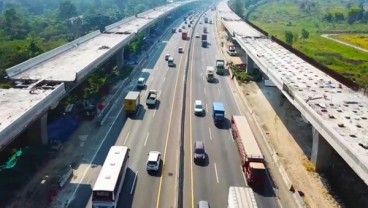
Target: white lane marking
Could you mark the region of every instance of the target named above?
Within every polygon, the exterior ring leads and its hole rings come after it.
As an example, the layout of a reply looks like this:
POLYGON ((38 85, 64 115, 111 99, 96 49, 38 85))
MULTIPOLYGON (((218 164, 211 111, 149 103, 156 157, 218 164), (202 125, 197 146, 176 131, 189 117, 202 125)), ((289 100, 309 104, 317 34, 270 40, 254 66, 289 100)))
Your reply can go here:
POLYGON ((216 163, 214 163, 215 171, 217 183, 219 183, 218 174, 217 170, 216 163))
POLYGON ((163 81, 164 83, 166 79, 166 76, 164 76, 163 81))
POLYGON ((162 91, 161 90, 159 91, 158 92, 157 98, 161 98, 160 97, 162 91))
POLYGON ((204 87, 204 94, 206 94, 206 89, 204 87))
POLYGON ((130 134, 130 133, 129 131, 124 141, 123 145, 125 145, 130 134))
POLYGON ((245 184, 249 186, 247 183, 244 172, 243 173, 243 168, 240 164, 241 172, 241 173, 243 177, 245 184))
POLYGON ((205 80, 205 75, 202 75, 202 78, 204 82, 205 80))
POLYGON ((218 87, 218 92, 220 96, 220 89, 218 87))
POLYGON ((147 132, 147 135, 145 139, 144 145, 145 147, 149 136, 149 132, 147 132))
POLYGON ((208 106, 206 102, 206 113, 208 113, 208 106))
POLYGON ((135 175, 135 177, 133 181, 132 187, 130 193, 131 195, 135 186, 136 178, 137 180, 138 170, 135 175))
POLYGON ((210 126, 209 129, 210 140, 212 140, 212 136, 210 126))
POLYGON ((153 118, 155 115, 156 109, 155 111, 154 109, 153 118))
POLYGON ((111 130, 114 125, 113 125, 117 120, 121 111, 123 110, 125 105, 123 105, 118 112, 117 115, 112 123, 109 128, 106 134, 102 140, 100 144, 94 154, 83 174, 79 181, 78 182, 75 189, 74 190, 71 196, 68 201, 68 206, 71 201, 73 200, 71 199, 75 199, 75 195, 77 191, 77 190, 82 183, 81 183, 82 181, 85 177, 88 171, 91 166, 93 160, 96 158, 97 154, 105 141, 111 130))

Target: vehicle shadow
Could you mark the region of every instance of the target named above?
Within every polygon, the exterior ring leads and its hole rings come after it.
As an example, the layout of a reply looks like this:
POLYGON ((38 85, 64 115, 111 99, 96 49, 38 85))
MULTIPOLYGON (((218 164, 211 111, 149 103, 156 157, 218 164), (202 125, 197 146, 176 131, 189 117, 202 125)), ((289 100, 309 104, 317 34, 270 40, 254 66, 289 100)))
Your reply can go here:
POLYGON ((192 159, 195 161, 193 161, 197 166, 201 167, 205 167, 209 166, 210 160, 207 153, 205 153, 206 157, 205 160, 200 161, 192 159))
POLYGON ((208 83, 213 84, 218 84, 219 83, 219 79, 215 77, 214 77, 212 81, 211 82, 207 81, 208 83))
POLYGON ((140 105, 138 112, 135 114, 127 114, 127 117, 131 119, 132 120, 143 120, 144 116, 146 112, 146 109, 142 106, 144 105, 140 105))
POLYGON ((155 177, 161 177, 162 175, 163 166, 163 162, 164 161, 160 160, 160 167, 158 171, 157 172, 153 171, 147 171, 148 175, 155 177))
POLYGON ((215 124, 215 125, 218 129, 225 130, 229 130, 231 127, 231 123, 229 119, 225 117, 224 120, 225 121, 221 124, 215 124))
POLYGON ((138 176, 133 170, 128 167, 126 171, 126 173, 124 181, 121 192, 120 193, 120 198, 117 207, 130 208, 132 207, 133 200, 135 195, 136 185, 138 180, 138 176))

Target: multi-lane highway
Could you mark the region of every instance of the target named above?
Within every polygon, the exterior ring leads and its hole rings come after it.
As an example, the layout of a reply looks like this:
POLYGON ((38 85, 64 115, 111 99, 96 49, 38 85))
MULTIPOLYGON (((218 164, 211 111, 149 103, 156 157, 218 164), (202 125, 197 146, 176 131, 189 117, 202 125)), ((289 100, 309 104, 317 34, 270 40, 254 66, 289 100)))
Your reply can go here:
MULTIPOLYGON (((239 105, 234 100, 233 93, 229 87, 228 82, 228 76, 216 76, 215 82, 211 83, 207 82, 205 77, 206 73, 206 66, 214 66, 216 57, 222 57, 221 51, 218 43, 216 39, 217 34, 215 25, 215 11, 206 11, 207 17, 214 22, 214 24, 198 24, 193 33, 197 33, 202 34, 203 26, 208 27, 208 40, 209 44, 207 48, 201 47, 201 39, 193 36, 192 47, 189 61, 186 103, 186 112, 185 149, 187 153, 185 159, 185 194, 184 207, 194 207, 199 200, 207 200, 214 207, 226 207, 227 203, 228 190, 230 186, 246 186, 246 182, 241 167, 241 162, 236 145, 233 141, 230 130, 230 119, 231 115, 240 115, 239 105), (216 127, 212 119, 212 103, 216 101, 224 103, 225 107, 227 121, 223 128, 216 127), (200 166, 193 163, 193 146, 195 141, 204 141, 208 160, 204 165, 200 166), (203 101, 206 111, 206 115, 202 117, 195 116, 193 110, 194 101, 198 99, 203 101)), ((260 207, 279 207, 272 189, 269 185, 255 196, 260 207)))
MULTIPOLYGON (((123 110, 123 104, 119 100, 115 119, 106 136, 102 145, 97 151, 93 167, 88 170, 88 175, 81 183, 90 184, 92 188, 97 177, 106 155, 111 145, 122 145, 127 146, 131 149, 129 167, 123 186, 119 207, 154 207, 158 208, 175 207, 177 203, 177 194, 180 188, 183 188, 183 207, 194 207, 199 200, 207 200, 214 207, 226 207, 229 186, 246 186, 246 182, 240 164, 241 164, 236 145, 232 139, 230 131, 230 116, 240 114, 239 104, 234 99, 234 92, 230 89, 227 76, 216 76, 216 82, 208 83, 205 78, 206 66, 214 66, 216 57, 222 55, 216 38, 215 11, 206 11, 207 16, 214 24, 204 24, 202 16, 199 20, 203 24, 198 24, 198 18, 192 28, 187 28, 190 40, 182 40, 179 32, 173 34, 167 33, 157 49, 147 57, 146 66, 150 67, 142 71, 142 75, 148 78, 147 87, 141 91, 141 100, 142 106, 136 115, 127 117, 123 110), (160 151, 162 155, 162 162, 161 171, 156 175, 149 175, 146 170, 147 153, 152 150, 160 151), (226 112, 226 125, 222 128, 216 128, 211 117, 213 101, 218 101, 224 103, 226 112), (204 142, 209 162, 202 166, 198 166, 193 163, 193 145, 196 140, 204 142), (159 103, 155 109, 149 109, 144 105, 147 92, 152 89, 157 90, 159 103), (200 117, 194 116, 193 105, 195 99, 200 99, 204 104, 206 112, 205 116, 200 117), (202 48, 200 38, 194 38, 196 33, 202 34, 203 25, 208 28, 208 48, 202 48), (181 133, 184 133, 184 164, 179 163, 179 156, 181 133), (176 67, 168 67, 164 57, 166 53, 174 57, 176 67), (179 169, 184 173, 183 186, 178 185, 179 169), (184 87, 186 85, 185 104, 183 107, 183 100, 184 87), (178 47, 184 47, 184 53, 178 53, 178 47), (180 131, 184 124, 184 132, 180 131), (182 124, 182 115, 185 119, 182 124)), ((269 183, 265 189, 257 192, 256 199, 260 207, 279 207, 272 188, 269 183)), ((77 200, 73 200, 69 207, 91 207, 90 190, 84 187, 79 187, 74 196, 77 200)), ((184 22, 180 20, 175 26, 180 29, 184 22)), ((129 89, 137 90, 133 84, 129 89)))

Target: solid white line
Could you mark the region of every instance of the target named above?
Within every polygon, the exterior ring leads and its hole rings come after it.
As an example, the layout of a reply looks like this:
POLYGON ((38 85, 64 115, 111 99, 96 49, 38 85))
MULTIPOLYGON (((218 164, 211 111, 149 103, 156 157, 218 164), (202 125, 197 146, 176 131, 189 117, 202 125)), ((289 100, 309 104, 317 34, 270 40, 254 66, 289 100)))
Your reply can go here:
POLYGON ((206 113, 208 113, 208 106, 206 102, 206 113))
POLYGON ((88 163, 88 165, 79 181, 78 181, 77 185, 68 201, 68 205, 75 197, 75 195, 77 190, 81 184, 82 181, 85 177, 88 171, 91 166, 93 160, 96 158, 97 154, 105 141, 108 135, 112 128, 114 123, 115 123, 118 118, 121 111, 123 110, 124 106, 124 104, 122 107, 117 114, 117 115, 112 123, 109 128, 106 134, 102 140, 100 144, 94 154, 92 158, 88 163))
POLYGON ((153 118, 155 115, 156 109, 155 111, 154 109, 153 118))
POLYGON ((130 134, 130 133, 129 131, 124 141, 123 145, 125 145, 130 134))
POLYGON ((217 170, 216 163, 214 163, 215 170, 217 183, 219 183, 218 174, 217 170))
POLYGON ((145 147, 149 136, 149 132, 147 132, 147 134, 144 145, 145 147))
POLYGON ((132 186, 130 193, 131 195, 135 186, 136 178, 137 180, 138 170, 135 175, 135 176, 132 186))
POLYGON ((211 130, 209 126, 209 128, 210 140, 212 140, 211 130))

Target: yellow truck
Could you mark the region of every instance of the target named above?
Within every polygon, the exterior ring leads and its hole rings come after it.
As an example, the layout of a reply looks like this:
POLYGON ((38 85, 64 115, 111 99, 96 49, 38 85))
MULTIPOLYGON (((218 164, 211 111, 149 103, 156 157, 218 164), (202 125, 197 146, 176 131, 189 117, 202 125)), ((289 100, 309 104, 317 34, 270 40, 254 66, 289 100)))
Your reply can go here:
POLYGON ((126 113, 130 113, 134 114, 139 110, 140 104, 140 92, 136 91, 129 91, 125 98, 124 103, 126 113))

